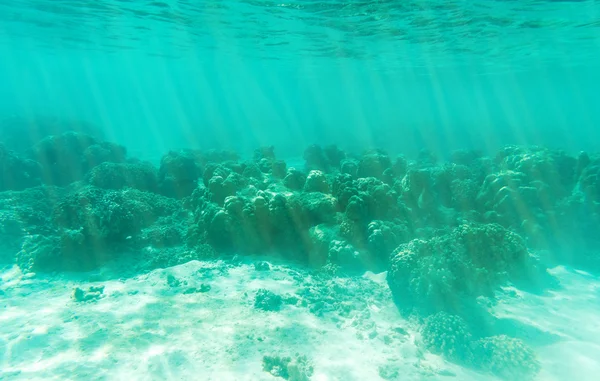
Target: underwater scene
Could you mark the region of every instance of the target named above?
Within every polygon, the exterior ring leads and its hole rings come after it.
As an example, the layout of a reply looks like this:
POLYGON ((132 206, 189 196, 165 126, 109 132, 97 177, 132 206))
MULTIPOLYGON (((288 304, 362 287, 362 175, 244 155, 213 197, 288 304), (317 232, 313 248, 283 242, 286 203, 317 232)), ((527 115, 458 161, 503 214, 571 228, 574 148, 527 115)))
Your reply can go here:
POLYGON ((600 365, 600 0, 0 0, 0 380, 399 381, 598 380, 600 365))

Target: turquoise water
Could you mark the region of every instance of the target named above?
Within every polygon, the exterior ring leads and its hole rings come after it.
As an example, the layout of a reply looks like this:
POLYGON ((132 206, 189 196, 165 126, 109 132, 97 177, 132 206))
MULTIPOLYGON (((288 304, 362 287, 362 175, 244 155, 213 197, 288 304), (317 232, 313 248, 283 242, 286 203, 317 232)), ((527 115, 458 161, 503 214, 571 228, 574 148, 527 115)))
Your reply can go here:
POLYGON ((407 153, 425 147, 444 152, 455 148, 488 147, 495 149, 507 143, 545 144, 576 149, 591 149, 598 138, 599 109, 596 94, 600 53, 598 32, 599 4, 595 1, 299 1, 284 3, 273 1, 99 1, 13 1, 1 3, 0 65, 2 106, 0 113, 33 118, 42 115, 95 123, 114 139, 150 156, 178 146, 229 146, 241 150, 254 149, 257 145, 272 144, 291 154, 300 154, 305 145, 316 142, 333 142, 355 148, 367 144, 407 153))
POLYGON ((0 380, 288 380, 292 381, 359 380, 595 380, 600 371, 600 70, 600 2, 596 0, 355 1, 187 0, 0 0, 0 380))

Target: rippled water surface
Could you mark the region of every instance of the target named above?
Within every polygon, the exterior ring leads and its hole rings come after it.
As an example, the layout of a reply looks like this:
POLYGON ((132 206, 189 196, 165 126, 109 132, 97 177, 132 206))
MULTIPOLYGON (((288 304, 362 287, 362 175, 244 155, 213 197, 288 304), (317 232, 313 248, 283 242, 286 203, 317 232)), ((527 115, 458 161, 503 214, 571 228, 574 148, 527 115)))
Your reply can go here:
POLYGON ((585 64, 599 57, 600 31, 600 3, 594 0, 582 1, 487 1, 394 0, 368 1, 248 1, 244 0, 210 1, 175 0, 169 1, 112 1, 14 0, 0 3, 1 33, 20 37, 36 45, 54 49, 74 48, 113 51, 124 49, 141 49, 151 54, 180 57, 198 53, 200 49, 214 50, 249 57, 282 60, 302 57, 339 58, 379 61, 382 67, 409 67, 448 66, 476 61, 484 65, 499 67, 508 65, 555 61, 570 65, 585 64))

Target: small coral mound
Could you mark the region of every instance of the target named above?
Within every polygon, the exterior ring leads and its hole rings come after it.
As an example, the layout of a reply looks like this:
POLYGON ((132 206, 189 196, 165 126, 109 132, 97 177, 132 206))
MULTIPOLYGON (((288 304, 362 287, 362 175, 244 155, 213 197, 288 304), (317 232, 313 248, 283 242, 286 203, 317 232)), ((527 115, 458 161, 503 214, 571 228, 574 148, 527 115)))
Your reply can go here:
POLYGON ((421 331, 424 347, 433 353, 442 355, 451 360, 463 363, 470 363, 472 359, 471 347, 473 339, 466 322, 458 316, 452 315, 445 312, 440 312, 431 316, 426 319, 421 331))
POLYGON ((202 174, 201 164, 200 166, 201 157, 199 152, 188 150, 183 151, 171 151, 162 157, 158 174, 158 180, 162 194, 171 197, 178 198, 182 198, 190 195, 197 186, 198 180, 202 174))
POLYGON ((104 290, 104 286, 91 286, 86 290, 82 289, 78 287, 75 288, 73 292, 73 299, 78 302, 83 302, 94 301, 100 299, 103 295, 104 290))
POLYGON ((91 170, 87 176, 88 183, 99 188, 119 190, 127 187, 143 191, 154 192, 158 191, 158 182, 156 170, 150 163, 118 163, 104 162, 91 170))
POLYGON ((326 176, 323 172, 316 170, 311 170, 308 175, 305 182, 304 189, 305 192, 314 192, 329 193, 329 187, 326 176))
POLYGON ((533 350, 520 340, 503 335, 475 339, 472 335, 466 322, 461 317, 440 312, 427 318, 421 330, 422 342, 425 348, 433 353, 441 355, 448 359, 479 370, 491 373, 505 380, 527 380, 532 378, 540 371, 540 365, 533 350))
POLYGON ((40 165, 36 162, 32 160, 18 156, 15 152, 9 150, 4 145, 0 143, 0 192, 8 190, 21 190, 41 184, 41 177, 42 173, 40 165))
POLYGON ((533 350, 520 340, 503 335, 484 338, 479 340, 473 344, 473 355, 476 367, 489 372, 505 380, 526 380, 531 379, 540 371, 540 364, 533 350))
POLYGON ((126 148, 112 143, 99 141, 91 136, 74 132, 66 132, 60 135, 46 137, 30 149, 30 157, 41 165, 44 183, 54 185, 63 186, 79 180, 83 179, 87 172, 96 166, 104 162, 124 162, 126 155, 126 148))
POLYGON ((279 295, 276 294, 271 291, 264 289, 259 289, 256 294, 254 303, 254 307, 261 310, 266 311, 279 311, 283 303, 283 298, 279 295))
POLYGON ((407 244, 400 245, 392 259, 388 275, 388 284, 399 305, 406 307, 414 307, 428 314, 440 311, 457 312, 480 296, 493 296, 495 289, 504 281, 514 279, 520 280, 535 273, 535 264, 531 258, 523 241, 519 236, 495 224, 476 225, 471 224, 458 227, 452 233, 435 237, 428 240, 416 239, 407 244))
POLYGON ((16 254, 15 263, 25 272, 50 271, 55 271, 74 268, 71 262, 62 255, 61 250, 60 239, 53 236, 48 237, 38 234, 34 234, 25 236, 21 250, 16 254))
POLYGON ((301 356, 297 354, 294 358, 290 357, 270 356, 263 356, 263 370, 271 374, 276 377, 280 377, 290 381, 309 381, 314 371, 313 366, 306 356, 301 356))

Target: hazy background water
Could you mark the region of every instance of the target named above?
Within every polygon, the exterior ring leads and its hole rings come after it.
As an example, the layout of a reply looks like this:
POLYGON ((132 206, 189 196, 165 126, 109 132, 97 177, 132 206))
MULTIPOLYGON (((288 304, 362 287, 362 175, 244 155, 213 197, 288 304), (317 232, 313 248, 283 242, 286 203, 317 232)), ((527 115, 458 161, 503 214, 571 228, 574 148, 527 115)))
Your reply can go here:
POLYGON ((264 143, 275 145, 280 156, 298 156, 308 143, 335 143, 352 150, 373 145, 411 155, 425 147, 442 154, 454 148, 493 149, 508 143, 541 144, 573 150, 597 150, 600 133, 600 1, 481 0, 467 1, 333 1, 166 0, 162 1, 0 0, 0 118, 17 116, 25 134, 32 130, 31 121, 47 118, 72 123, 87 123, 102 129, 107 139, 125 143, 136 156, 154 157, 173 147, 231 148, 246 152, 264 143))

